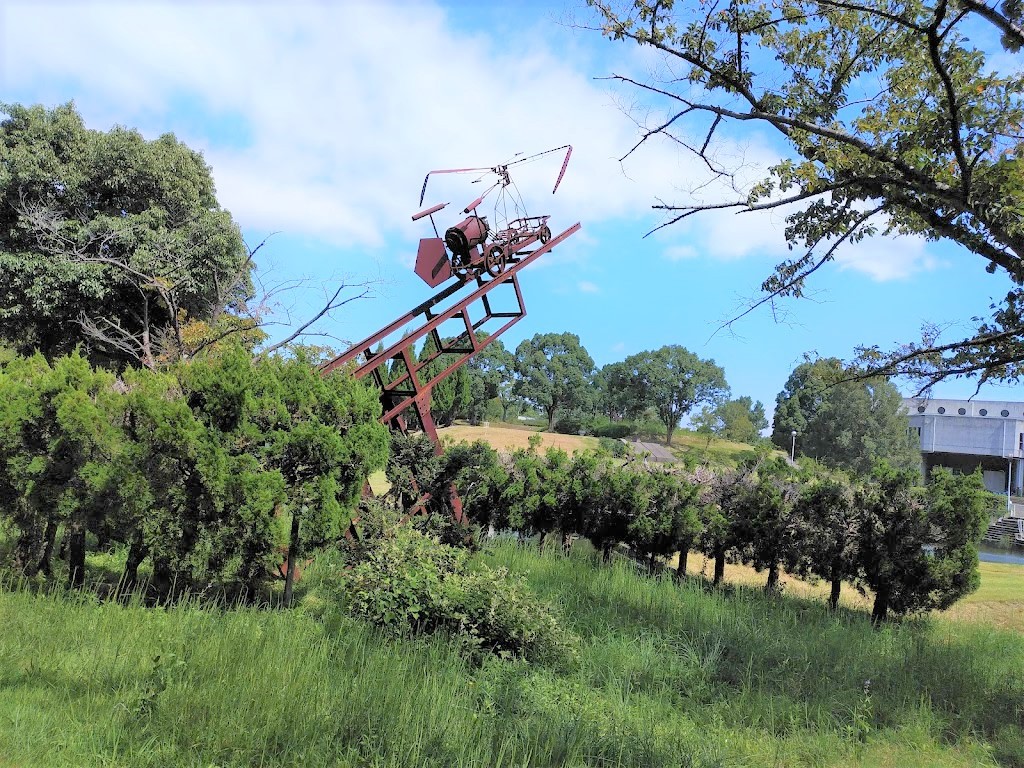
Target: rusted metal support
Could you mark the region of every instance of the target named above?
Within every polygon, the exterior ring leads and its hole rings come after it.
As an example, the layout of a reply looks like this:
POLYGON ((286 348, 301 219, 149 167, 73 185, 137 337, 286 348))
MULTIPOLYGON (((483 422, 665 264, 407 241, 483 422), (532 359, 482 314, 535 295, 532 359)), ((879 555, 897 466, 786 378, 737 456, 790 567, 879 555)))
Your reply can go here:
MULTIPOLYGON (((484 272, 474 277, 477 287, 466 296, 443 308, 444 303, 470 283, 469 279, 455 282, 320 368, 323 375, 347 365, 354 366, 353 375, 358 379, 368 378, 379 388, 382 407, 381 422, 404 434, 408 432, 404 414, 412 407, 439 456, 442 451, 430 408, 431 394, 434 387, 527 315, 517 274, 579 230, 581 225, 577 223, 542 244, 537 236, 529 237, 515 254, 509 255, 507 268, 491 280, 484 272), (429 334, 438 350, 423 360, 417 361, 414 354, 415 345, 429 334), (443 357, 449 364, 437 373, 430 375, 430 364, 443 357), (457 332, 444 334, 450 339, 446 342, 439 329, 448 322, 456 322, 457 332), (495 300, 502 294, 510 307, 497 312, 495 300), (387 367, 393 363, 404 369, 391 378, 387 367), (479 330, 488 333, 483 339, 476 338, 479 330), (380 343, 384 348, 376 353, 373 348, 380 343), (534 251, 524 250, 532 245, 540 245, 534 251)), ((461 503, 452 489, 456 521, 464 522, 461 503)), ((420 499, 416 506, 421 507, 426 499, 420 499)))

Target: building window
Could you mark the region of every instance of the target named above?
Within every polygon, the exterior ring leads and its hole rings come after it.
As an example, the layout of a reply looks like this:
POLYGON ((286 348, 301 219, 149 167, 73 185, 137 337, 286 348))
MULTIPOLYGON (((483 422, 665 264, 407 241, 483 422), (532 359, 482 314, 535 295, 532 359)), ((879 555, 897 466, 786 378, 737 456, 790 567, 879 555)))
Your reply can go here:
POLYGON ((945 408, 940 406, 937 410, 939 414, 944 414, 945 412, 945 408))
POLYGON ((1008 410, 1005 409, 1000 412, 1002 417, 1009 417, 1009 415, 1010 415, 1008 410))
POLYGON ((924 413, 926 409, 925 406, 918 406, 917 408, 917 412, 920 413, 924 413))
POLYGON ((1024 450, 1024 433, 1020 433, 1019 438, 1019 450, 1024 450))
POLYGON ((958 410, 958 414, 962 416, 965 415, 966 415, 966 409, 964 408, 959 408, 958 410))
POLYGON ((983 408, 979 410, 979 414, 982 416, 987 416, 988 410, 983 408))

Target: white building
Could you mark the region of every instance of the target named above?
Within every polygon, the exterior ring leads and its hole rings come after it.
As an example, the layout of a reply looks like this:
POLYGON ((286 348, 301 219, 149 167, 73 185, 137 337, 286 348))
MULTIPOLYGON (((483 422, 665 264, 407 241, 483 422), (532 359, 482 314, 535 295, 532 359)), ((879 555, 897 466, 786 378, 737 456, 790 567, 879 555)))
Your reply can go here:
POLYGON ((904 404, 908 412, 911 428, 917 432, 921 446, 923 470, 927 473, 935 466, 942 466, 970 473, 981 466, 986 488, 993 492, 1021 495, 1024 478, 1024 402, 904 398, 904 404))

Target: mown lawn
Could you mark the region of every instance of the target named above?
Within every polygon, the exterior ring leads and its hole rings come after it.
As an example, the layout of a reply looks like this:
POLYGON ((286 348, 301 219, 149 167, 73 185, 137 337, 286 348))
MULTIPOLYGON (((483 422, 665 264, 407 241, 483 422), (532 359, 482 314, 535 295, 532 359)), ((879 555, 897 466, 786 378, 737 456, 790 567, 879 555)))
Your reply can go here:
MULTIPOLYGON (((848 766, 1024 766, 1024 645, 1021 635, 976 622, 935 619, 872 629, 861 611, 846 609, 831 616, 817 599, 765 599, 752 587, 710 591, 699 578, 682 585, 637 575, 629 565, 599 566, 584 546, 569 558, 503 543, 481 552, 480 560, 523 574, 538 593, 561 608, 566 622, 580 637, 579 662, 559 669, 495 660, 475 667, 445 638, 392 640, 359 623, 338 617, 321 621, 305 610, 215 609, 192 603, 166 609, 98 602, 94 597, 0 591, 0 764, 14 766, 848 766)), ((306 606, 317 605, 315 568, 307 582, 306 606)))

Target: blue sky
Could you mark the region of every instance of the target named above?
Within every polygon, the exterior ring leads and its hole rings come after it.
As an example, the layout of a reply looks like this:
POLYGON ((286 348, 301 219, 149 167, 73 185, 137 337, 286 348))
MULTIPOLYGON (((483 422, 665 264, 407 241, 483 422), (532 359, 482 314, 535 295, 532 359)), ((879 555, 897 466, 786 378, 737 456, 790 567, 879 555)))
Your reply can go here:
MULTIPOLYGON (((327 329, 339 339, 360 340, 431 293, 411 272, 418 238, 428 235, 428 225, 411 223, 424 173, 432 168, 485 165, 567 143, 575 150, 558 195, 549 194, 559 161, 532 163, 514 176, 531 214, 551 214, 555 233, 580 220, 583 230, 521 275, 528 316, 504 337, 508 347, 538 332, 574 331, 600 366, 645 349, 678 343, 724 367, 734 395, 750 395, 770 408, 793 366, 808 352, 850 358, 857 343, 889 346, 915 337, 925 320, 950 324, 950 339, 1008 289, 1006 278, 985 274, 980 259, 952 246, 910 238, 874 238, 847 249, 811 283, 812 299, 786 303, 781 321, 764 308, 725 331, 714 331, 744 307, 774 265, 787 255, 779 215, 706 214, 643 238, 661 220, 649 208, 658 198, 684 202, 703 179, 697 162, 666 143, 654 143, 619 163, 638 136, 636 121, 654 117, 631 95, 598 78, 614 73, 644 76, 653 63, 651 53, 580 28, 593 21, 583 3, 377 2, 72 2, 4 0, 0 7, 0 101, 54 105, 73 99, 89 127, 104 130, 116 124, 137 128, 150 139, 168 131, 203 153, 213 170, 220 201, 235 216, 251 246, 275 232, 258 259, 268 283, 307 278, 284 302, 295 319, 310 309, 333 280, 377 281, 376 298, 350 304, 327 329)), ((726 135, 718 151, 752 179, 786 150, 764 133, 726 135)), ((465 177, 448 177, 429 189, 427 203, 476 197, 465 177)), ((935 388, 936 397, 969 396, 975 384, 954 381, 935 388)), ((1014 399, 1014 389, 988 386, 980 397, 1014 399)))

